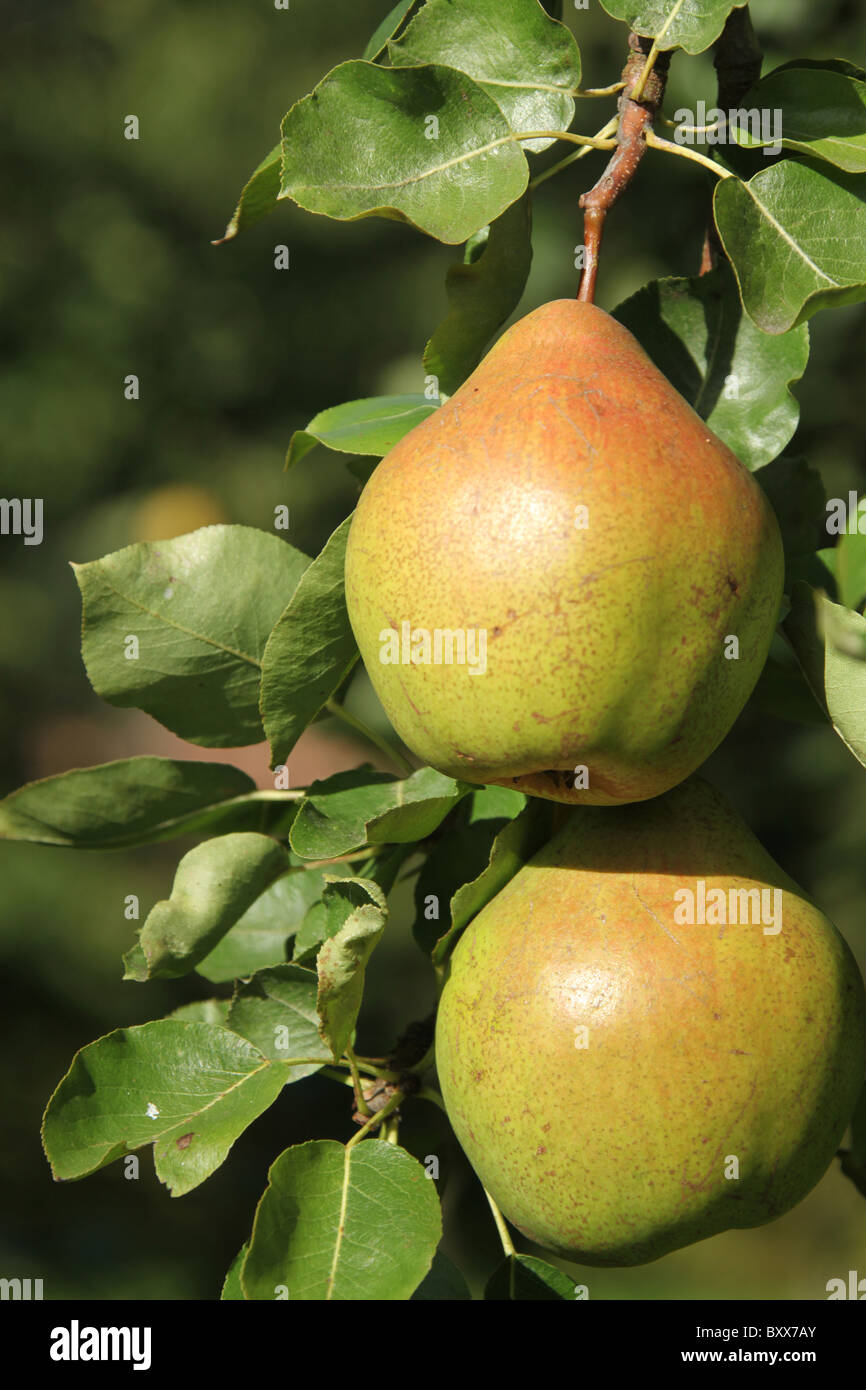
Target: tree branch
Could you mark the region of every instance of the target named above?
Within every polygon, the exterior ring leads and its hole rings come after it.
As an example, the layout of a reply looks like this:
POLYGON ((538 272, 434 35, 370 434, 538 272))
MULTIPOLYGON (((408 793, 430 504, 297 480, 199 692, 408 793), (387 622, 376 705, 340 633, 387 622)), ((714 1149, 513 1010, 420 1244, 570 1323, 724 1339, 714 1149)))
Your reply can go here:
MULTIPOLYGON (((751 22, 748 6, 731 12, 714 50, 714 65, 717 75, 717 107, 726 113, 739 107, 742 98, 760 77, 763 59, 763 53, 751 22)), ((702 252, 700 276, 712 270, 724 254, 713 219, 711 214, 707 225, 702 252)))
POLYGON ((618 103, 619 121, 616 138, 617 147, 602 176, 591 190, 581 196, 579 203, 584 212, 584 237, 585 261, 577 297, 581 301, 593 303, 604 222, 608 211, 629 184, 646 149, 645 135, 662 102, 670 59, 669 52, 659 52, 650 72, 644 71, 651 42, 631 32, 629 36, 629 56, 622 73, 624 87, 618 103), (639 101, 633 100, 630 95, 642 78, 642 94, 639 101))

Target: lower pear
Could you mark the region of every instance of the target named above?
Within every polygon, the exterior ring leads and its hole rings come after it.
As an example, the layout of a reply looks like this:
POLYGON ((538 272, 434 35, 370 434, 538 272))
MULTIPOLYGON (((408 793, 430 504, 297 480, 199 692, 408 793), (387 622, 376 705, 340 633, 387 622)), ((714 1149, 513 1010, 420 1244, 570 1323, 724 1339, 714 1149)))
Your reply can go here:
POLYGON ((349 536, 345 571, 348 614, 371 680, 395 729, 415 755, 445 773, 473 783, 500 783, 555 800, 609 804, 645 799, 665 791, 696 769, 724 737, 751 692, 767 656, 782 593, 783 555, 776 517, 755 479, 661 374, 626 328, 592 304, 560 299, 537 309, 509 329, 455 394, 397 444, 376 468, 359 501, 349 536))
POLYGON ((437 1018, 435 1059, 451 1125, 476 1173, 508 1219, 531 1240, 567 1258, 590 1265, 637 1265, 730 1228, 763 1225, 788 1211, 813 1188, 830 1164, 851 1116, 866 1069, 866 996, 853 954, 832 924, 768 855, 739 817, 707 783, 694 777, 656 800, 612 809, 572 808, 555 836, 470 923, 454 951, 437 1018))

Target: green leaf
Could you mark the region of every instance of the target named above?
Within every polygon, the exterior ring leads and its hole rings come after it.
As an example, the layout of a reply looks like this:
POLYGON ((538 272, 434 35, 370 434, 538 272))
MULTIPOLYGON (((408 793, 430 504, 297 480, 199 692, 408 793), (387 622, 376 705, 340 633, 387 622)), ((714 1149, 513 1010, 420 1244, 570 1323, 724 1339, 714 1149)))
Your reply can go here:
POLYGON ((292 826, 290 842, 295 853, 305 859, 327 859, 345 855, 368 844, 413 842, 429 835, 470 788, 428 767, 421 768, 403 781, 365 767, 335 775, 310 787, 292 826))
POLYGON ((411 1301, 471 1301, 471 1294, 465 1278, 459 1269, 441 1250, 437 1250, 430 1270, 411 1297, 411 1301))
POLYGON ((171 1012, 167 1017, 176 1020, 187 1022, 202 1022, 226 1027, 231 1000, 218 998, 211 998, 192 1002, 181 1006, 171 1012))
POLYGON ((436 376, 441 392, 451 395, 476 367, 490 338, 516 307, 523 293, 531 263, 531 205, 527 195, 507 209, 490 227, 482 230, 466 246, 463 261, 452 265, 447 272, 446 288, 450 309, 428 343, 424 355, 424 370, 436 376))
POLYGON ((508 1257, 499 1265, 486 1286, 484 1297, 485 1301, 575 1301, 575 1283, 563 1272, 539 1258, 519 1254, 508 1257))
MULTIPOLYGON (((781 110, 781 141, 784 146, 829 162, 851 173, 866 173, 866 82, 833 69, 794 64, 786 65, 762 78, 740 102, 743 110, 781 110)), ((741 147, 752 148, 775 142, 773 136, 764 139, 746 125, 739 127, 735 123, 730 126, 730 135, 741 147)))
POLYGON ((83 654, 88 675, 96 693, 113 705, 140 708, 181 737, 209 747, 230 747, 259 742, 263 737, 258 705, 261 661, 268 635, 282 613, 310 560, 278 537, 248 526, 211 526, 168 541, 135 544, 92 563, 74 566, 83 601, 83 654))
POLYGON ((863 526, 863 531, 846 529, 835 549, 835 573, 839 597, 844 605, 851 609, 859 609, 866 599, 866 498, 858 503, 856 518, 849 518, 849 525, 863 526))
POLYGON ((755 476, 771 502, 780 525, 787 566, 790 573, 791 562, 816 551, 826 539, 825 489, 820 474, 801 457, 787 457, 783 456, 760 468, 755 476))
POLYGON ((366 398, 329 408, 316 414, 303 431, 296 431, 291 440, 285 466, 290 469, 318 443, 334 451, 382 457, 413 428, 424 420, 438 408, 438 398, 432 401, 422 394, 366 398))
POLYGON ((170 898, 157 903, 141 928, 137 948, 128 956, 126 979, 176 978, 190 971, 205 957, 259 896, 289 867, 288 852, 270 837, 249 833, 237 833, 210 839, 192 849, 180 860, 170 898))
POLYGON ((720 34, 732 9, 744 7, 748 0, 684 0, 601 0, 603 8, 613 17, 624 21, 633 30, 643 36, 656 38, 659 49, 665 50, 679 47, 691 54, 697 54, 708 48, 720 34))
POLYGON ((782 625, 813 694, 828 714, 833 727, 848 749, 859 762, 866 765, 866 618, 828 600, 801 581, 795 585, 791 594, 791 610, 782 625))
POLYGON ((769 655, 750 697, 750 705, 763 713, 795 723, 826 724, 826 712, 814 697, 790 648, 776 631, 773 636, 769 655))
POLYGON ((755 470, 776 457, 790 440, 797 427, 800 407, 788 388, 803 375, 809 357, 809 334, 805 324, 782 336, 771 337, 760 331, 742 311, 737 285, 729 267, 723 265, 701 277, 665 279, 651 282, 612 312, 634 334, 652 360, 687 401, 748 468, 755 470))
POLYGON ((851 1149, 843 1156, 841 1165, 843 1173, 853 1181, 862 1195, 866 1198, 866 1085, 861 1092, 851 1123, 851 1149))
POLYGON ((429 1269, 441 1235, 441 1215, 434 1183, 428 1179, 421 1164, 402 1148, 370 1138, 350 1149, 332 1140, 316 1141, 287 1149, 270 1168, 268 1185, 257 1208, 250 1248, 240 1276, 248 1299, 272 1300, 285 1288, 291 1301, 407 1301, 429 1269))
POLYGON ((497 103, 464 74, 447 67, 384 68, 357 60, 337 66, 312 92, 289 111, 282 124, 283 175, 280 197, 289 197, 306 210, 346 221, 376 214, 407 222, 445 243, 463 242, 523 194, 528 184, 528 164, 497 103))
POLYGON ((245 1300, 245 1295, 240 1280, 240 1271, 248 1251, 249 1245, 245 1243, 233 1261, 225 1277, 220 1297, 221 1301, 230 1301, 245 1300))
MULTIPOLYGON (((580 86, 581 64, 577 43, 568 29, 552 20, 534 0, 478 0, 455 4, 453 0, 429 0, 397 40, 387 44, 394 67, 431 63, 460 70, 478 83, 499 106, 515 134, 543 130, 568 131, 576 109, 573 94, 580 86)), ((524 142, 524 147, 536 152, 549 148, 554 141, 542 138, 524 142)))
POLYGON ((366 965, 384 930, 387 917, 387 905, 384 895, 374 882, 360 879, 343 879, 327 883, 323 896, 329 920, 328 935, 317 956, 319 1034, 338 1061, 352 1037, 362 1000, 366 965))
POLYGON ((415 890, 415 914, 413 933, 422 952, 431 953, 443 931, 442 911, 464 885, 477 879, 488 868, 493 840, 527 805, 527 796, 513 789, 489 785, 476 791, 462 801, 444 832, 437 838, 418 875, 415 890))
POLYGON ((221 1026, 165 1019, 111 1033, 80 1050, 47 1106, 42 1130, 43 1144, 56 1181, 78 1179, 147 1144, 153 1144, 156 1175, 178 1197, 193 1189, 222 1164, 235 1140, 274 1100, 288 1078, 287 1068, 268 1062, 250 1043, 221 1026))
MULTIPOLYGON (((322 870, 293 870, 279 878, 251 904, 215 947, 196 967, 198 974, 215 983, 246 977, 260 970, 286 962, 289 942, 302 923, 313 904, 320 900, 326 876, 322 870)), ((334 865, 328 867, 331 875, 340 873, 343 866, 334 865)))
POLYGON ((239 201, 222 237, 212 242, 213 245, 222 245, 263 218, 276 207, 280 187, 281 147, 278 143, 259 164, 242 190, 239 201))
POLYGON ((530 798, 523 810, 497 833, 490 848, 487 864, 475 879, 462 885, 450 900, 450 923, 437 942, 432 954, 434 964, 443 964, 456 943, 456 939, 474 915, 494 897, 550 836, 552 830, 553 810, 552 803, 530 798))
POLYGON ((784 159, 744 183, 733 177, 718 181, 714 196, 715 221, 725 250, 732 263, 746 311, 762 331, 777 335, 806 320, 821 308, 857 302, 866 297, 866 179, 784 159))
POLYGON ((240 986, 231 1003, 228 1025, 233 1031, 246 1038, 268 1059, 289 1066, 288 1081, 295 1081, 313 1074, 332 1059, 319 1034, 317 1007, 317 977, 315 972, 293 964, 285 964, 256 974, 253 978, 240 986), (319 1063, 291 1064, 291 1058, 320 1057, 319 1063))
POLYGON ((71 771, 24 785, 0 801, 0 838, 79 848, 123 848, 260 819, 263 805, 250 798, 257 790, 251 777, 230 765, 141 756, 71 771))
POLYGON ((260 703, 263 726, 271 748, 271 766, 284 765, 298 738, 340 686, 357 660, 358 651, 346 609, 344 583, 345 550, 351 521, 349 517, 336 529, 320 554, 305 571, 287 607, 272 630, 263 654, 260 703))
POLYGON ((387 49, 388 40, 394 36, 403 23, 408 13, 415 4, 417 8, 418 0, 400 0, 389 12, 377 27, 367 45, 362 56, 367 61, 377 61, 387 49))

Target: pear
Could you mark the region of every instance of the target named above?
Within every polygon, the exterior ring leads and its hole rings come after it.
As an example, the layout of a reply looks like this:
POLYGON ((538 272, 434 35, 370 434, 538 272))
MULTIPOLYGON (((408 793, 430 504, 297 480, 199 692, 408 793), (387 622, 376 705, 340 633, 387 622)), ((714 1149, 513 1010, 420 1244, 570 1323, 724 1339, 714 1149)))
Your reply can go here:
POLYGON ((448 1115, 469 1162, 506 1216, 530 1239, 564 1256, 590 1265, 633 1265, 731 1228, 761 1225, 785 1213, 809 1192, 829 1166, 855 1105, 866 1066, 866 996, 852 953, 831 923, 767 854, 743 822, 710 786, 695 777, 659 799, 613 809, 569 808, 556 835, 471 922, 454 951, 436 1022, 436 1062, 448 1115))
POLYGON ((533 311, 505 333, 459 391, 386 454, 363 491, 351 526, 345 569, 348 615, 373 685, 396 731, 416 756, 445 773, 475 783, 500 783, 555 800, 611 804, 655 797, 688 776, 717 746, 741 710, 761 671, 775 627, 783 581, 783 556, 777 521, 759 485, 653 365, 628 330, 594 305, 561 299, 533 311))

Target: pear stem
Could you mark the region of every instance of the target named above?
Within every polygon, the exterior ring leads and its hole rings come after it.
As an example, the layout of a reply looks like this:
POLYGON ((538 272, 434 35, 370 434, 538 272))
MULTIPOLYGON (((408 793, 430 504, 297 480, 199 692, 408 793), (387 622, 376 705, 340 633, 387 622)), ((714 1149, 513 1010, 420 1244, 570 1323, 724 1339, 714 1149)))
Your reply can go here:
POLYGON ((585 260, 577 297, 582 302, 594 302, 601 241, 607 213, 631 181, 646 150, 646 133, 663 100, 670 53, 660 51, 648 41, 630 31, 629 40, 630 54, 623 70, 623 89, 618 102, 619 119, 615 151, 604 172, 593 188, 581 196, 579 203, 584 212, 584 238, 585 260))
POLYGON ((490 1206, 504 1252, 507 1257, 514 1257, 516 1252, 504 1219, 495 1201, 487 1190, 483 1189, 488 1202, 490 1206))

